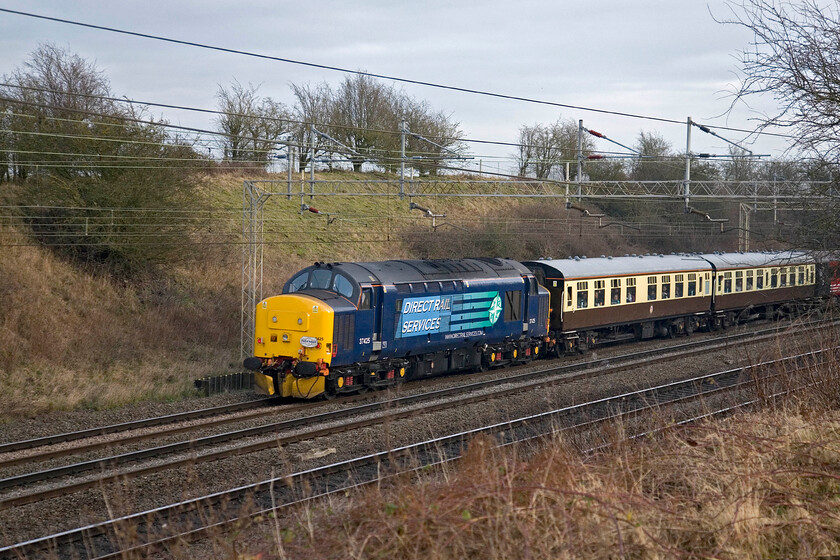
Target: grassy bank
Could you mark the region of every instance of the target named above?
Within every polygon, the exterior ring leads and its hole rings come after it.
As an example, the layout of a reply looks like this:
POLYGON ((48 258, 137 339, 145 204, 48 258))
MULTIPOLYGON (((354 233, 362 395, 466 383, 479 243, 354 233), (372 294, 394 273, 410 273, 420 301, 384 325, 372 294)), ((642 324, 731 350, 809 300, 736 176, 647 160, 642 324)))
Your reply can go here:
MULTIPOLYGON (((30 184, 8 184, 0 194, 3 245, 0 255, 0 377, 5 389, 0 396, 0 419, 80 407, 112 407, 146 399, 176 399, 190 393, 193 378, 238 371, 241 295, 243 182, 254 177, 221 173, 191 176, 189 207, 144 208, 138 217, 129 208, 111 212, 109 208, 61 206, 49 210, 20 208, 29 203, 30 184), (80 231, 96 223, 96 239, 80 231)), ((679 224, 661 247, 651 245, 650 233, 620 227, 600 228, 599 221, 565 209, 562 199, 490 198, 431 196, 414 199, 419 204, 447 217, 433 220, 399 197, 392 174, 333 172, 316 175, 321 191, 344 193, 340 196, 303 196, 303 202, 319 209, 323 214, 301 213, 300 185, 309 193, 308 177, 297 177, 289 200, 284 175, 273 175, 274 183, 259 183, 265 191, 278 193, 265 201, 263 294, 277 293, 292 273, 316 261, 360 261, 396 258, 458 258, 472 256, 502 256, 527 259, 546 256, 591 255, 693 249, 708 239, 679 235, 679 224), (361 191, 378 196, 347 196, 347 192, 361 191)), ((489 187, 448 176, 446 186, 427 186, 425 190, 464 194, 489 187)), ((523 194, 529 186, 504 186, 513 194, 523 194)), ((46 181, 37 184, 47 193, 56 186, 46 181)))

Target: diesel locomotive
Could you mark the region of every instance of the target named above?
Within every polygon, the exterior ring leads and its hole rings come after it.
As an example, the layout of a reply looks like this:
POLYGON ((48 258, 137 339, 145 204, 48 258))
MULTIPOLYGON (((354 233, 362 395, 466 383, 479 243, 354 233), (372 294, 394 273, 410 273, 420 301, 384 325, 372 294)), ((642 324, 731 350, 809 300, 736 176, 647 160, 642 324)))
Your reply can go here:
POLYGON ((446 260, 398 260, 351 263, 317 263, 298 272, 285 285, 281 294, 263 299, 256 308, 254 355, 245 360, 245 367, 253 370, 258 393, 299 398, 327 396, 389 386, 409 380, 458 371, 470 371, 526 362, 542 356, 583 352, 597 345, 623 340, 688 334, 699 329, 715 330, 758 318, 776 318, 796 313, 840 291, 840 268, 835 260, 819 259, 805 252, 787 252, 654 255, 591 258, 547 259, 523 262, 497 258, 446 260))

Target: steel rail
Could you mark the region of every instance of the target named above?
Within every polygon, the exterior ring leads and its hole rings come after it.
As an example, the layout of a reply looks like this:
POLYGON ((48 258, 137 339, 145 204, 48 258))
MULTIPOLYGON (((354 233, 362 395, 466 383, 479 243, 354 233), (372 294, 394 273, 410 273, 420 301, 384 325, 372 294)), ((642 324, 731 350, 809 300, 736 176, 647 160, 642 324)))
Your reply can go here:
MULTIPOLYGON (((86 452, 118 445, 181 433, 195 429, 235 422, 255 416, 272 413, 277 410, 256 412, 252 414, 226 420, 213 421, 196 426, 163 431, 127 437, 65 450, 50 451, 3 460, 2 455, 17 451, 31 449, 149 427, 153 427, 230 413, 251 408, 262 408, 275 404, 278 399, 270 398, 179 413, 158 417, 154 417, 112 425, 41 437, 28 440, 5 443, 0 444, 0 469, 28 462, 40 461, 62 456, 75 452, 86 452)), ((735 340, 739 337, 760 336, 766 333, 779 332, 774 328, 731 335, 729 340, 735 340)), ((291 412, 299 409, 325 404, 321 402, 297 405, 291 408, 284 408, 281 412, 291 412)), ((832 326, 816 321, 801 325, 805 328, 832 326)), ((357 400, 353 394, 343 398, 343 402, 357 400)), ((635 351, 629 355, 641 355, 641 351, 635 351)), ((612 359, 617 360, 623 359, 626 354, 612 359)), ((671 347, 680 349, 681 345, 675 345, 671 347)))
MULTIPOLYGON (((163 534, 162 529, 174 527, 189 514, 191 520, 212 518, 207 512, 223 502, 228 507, 251 500, 263 509, 232 515, 225 520, 213 522, 212 527, 220 527, 248 517, 274 512, 281 508, 384 479, 383 471, 391 476, 458 459, 465 445, 478 434, 498 436, 501 446, 542 438, 557 431, 556 417, 578 413, 586 417, 585 411, 596 407, 609 412, 611 403, 627 403, 628 399, 634 399, 642 405, 633 409, 566 426, 562 430, 584 427, 652 410, 693 399, 684 388, 694 388, 694 399, 729 391, 737 391, 754 384, 755 379, 739 380, 745 371, 757 368, 771 368, 789 362, 799 367, 807 358, 822 355, 822 350, 713 373, 609 397, 454 434, 264 481, 95 524, 0 548, 0 558, 46 550, 54 554, 71 553, 75 544, 81 542, 101 558, 113 557, 126 551, 113 544, 121 526, 133 527, 141 537, 150 537, 147 542, 130 550, 140 550, 208 530, 208 526, 176 534, 163 534), (677 390, 673 398, 657 398, 653 404, 649 404, 650 396, 677 390), (302 495, 301 483, 315 490, 308 495, 302 495), (288 499, 278 504, 276 493, 288 499), (732 385, 722 387, 724 380, 732 385)), ((702 415, 683 419, 680 423, 710 416, 705 410, 702 415)), ((726 412, 745 406, 741 403, 718 410, 726 412)), ((790 386, 784 391, 775 393, 772 397, 791 391, 790 386)), ((838 348, 833 348, 832 353, 836 360, 838 348)), ((742 402, 751 403, 756 399, 750 399, 742 402)))
MULTIPOLYGON (((226 442, 265 435, 304 426, 310 426, 362 415, 459 395, 458 404, 491 399, 558 382, 610 374, 640 365, 675 359, 727 345, 734 340, 748 339, 757 342, 777 334, 776 328, 756 333, 741 333, 711 340, 696 341, 591 361, 550 367, 493 380, 481 381, 449 388, 288 420, 258 426, 83 462, 0 479, 0 490, 45 481, 53 478, 109 469, 141 460, 179 453, 193 452, 202 447, 214 447, 226 442), (487 389, 498 389, 491 393, 466 398, 461 395, 487 389), (524 386, 506 387, 514 383, 524 383, 524 386)), ((14 498, 0 499, 0 510, 86 489, 105 481, 139 476, 198 462, 206 462, 258 451, 280 444, 288 444, 410 416, 416 413, 412 408, 401 412, 391 412, 385 416, 345 423, 339 427, 311 430, 302 434, 280 438, 275 437, 254 443, 179 460, 175 460, 151 467, 123 471, 113 475, 99 476, 96 480, 69 484, 51 490, 20 495, 14 498)), ((435 411, 452 406, 452 402, 444 402, 432 407, 425 406, 423 412, 435 411)), ((820 323, 809 328, 823 328, 825 324, 820 323)))
MULTIPOLYGON (((386 414, 319 428, 313 428, 301 433, 280 437, 274 436, 251 443, 200 455, 191 455, 155 465, 127 470, 49 489, 26 493, 0 500, 0 510, 60 496, 99 486, 104 483, 133 478, 202 462, 213 461, 259 451, 272 447, 290 444, 352 430, 457 406, 493 399, 557 382, 559 378, 539 379, 547 374, 555 373, 557 368, 518 375, 522 384, 518 385, 498 386, 498 380, 485 381, 470 385, 475 389, 493 388, 492 392, 463 396, 465 385, 401 398, 391 401, 373 403, 360 406, 238 431, 136 452, 124 455, 125 460, 137 460, 141 458, 158 457, 162 454, 195 450, 192 444, 197 443, 204 446, 216 445, 225 441, 264 434, 268 428, 291 428, 301 426, 309 427, 319 421, 323 423, 385 410, 386 414), (394 406, 411 406, 430 400, 454 396, 459 397, 454 401, 446 401, 423 406, 422 410, 407 408, 401 411, 389 410, 394 406)), ((50 478, 115 465, 98 460, 2 480, 4 487, 40 481, 50 478)), ((569 365, 564 367, 582 370, 561 377, 565 381, 612 373, 644 363, 674 359, 673 355, 628 360, 626 364, 612 364, 608 370, 600 370, 591 367, 601 361, 569 365)), ((705 351, 709 348, 704 346, 698 351, 705 351)), ((643 352, 647 355, 656 350, 643 352)), ((719 338, 714 343, 722 344, 719 338)), ((699 350, 693 349, 688 355, 699 350)))
MULTIPOLYGON (((121 432, 179 422, 210 416, 240 411, 267 405, 270 398, 257 400, 172 414, 158 417, 153 417, 117 424, 46 436, 25 440, 4 443, 0 443, 0 454, 40 447, 121 432)), ((0 467, 5 466, 6 462, 0 462, 0 467)))
MULTIPOLYGON (((494 380, 484 381, 313 415, 162 446, 6 478, 0 480, 0 490, 94 470, 101 471, 136 461, 179 453, 193 452, 202 447, 215 447, 227 441, 244 439, 315 424, 324 424, 350 417, 356 417, 385 410, 387 414, 343 423, 339 426, 315 429, 279 438, 275 436, 252 443, 231 448, 169 461, 161 464, 128 470, 54 488, 20 495, 0 500, 0 510, 6 509, 91 488, 110 481, 123 480, 202 462, 213 461, 342 432, 443 409, 496 398, 564 381, 570 381, 615 373, 624 369, 683 357, 727 345, 734 339, 748 338, 752 342, 777 335, 776 329, 771 329, 768 334, 740 333, 721 339, 699 341, 558 367, 551 367, 494 380), (430 406, 426 404, 421 411, 411 408, 393 412, 392 407, 408 407, 429 401, 457 396, 457 401, 445 401, 430 406), (463 395, 491 388, 489 393, 466 396, 463 395), (601 365, 608 369, 597 369, 601 365)), ((824 323, 809 328, 823 328, 824 323)))

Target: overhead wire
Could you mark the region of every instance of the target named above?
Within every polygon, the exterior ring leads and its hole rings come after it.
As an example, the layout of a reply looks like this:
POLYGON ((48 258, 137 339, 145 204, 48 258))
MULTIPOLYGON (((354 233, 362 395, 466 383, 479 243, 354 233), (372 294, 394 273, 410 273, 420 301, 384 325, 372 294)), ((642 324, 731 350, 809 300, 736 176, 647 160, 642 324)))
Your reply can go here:
MULTIPOLYGON (((197 134, 204 134, 220 137, 230 137, 258 142, 277 144, 287 144, 289 140, 275 140, 245 135, 231 135, 223 132, 169 124, 165 122, 153 121, 74 108, 70 108, 25 101, 0 95, 0 100, 42 108, 83 113, 111 119, 121 119, 125 121, 174 129, 197 134)), ((58 93, 121 102, 144 104, 155 104, 150 102, 142 102, 90 94, 78 94, 71 92, 3 83, 0 86, 8 86, 37 91, 58 93)), ((470 143, 476 142, 495 145, 505 145, 523 148, 530 147, 540 148, 544 146, 491 141, 481 141, 464 138, 443 137, 431 135, 435 138, 470 143)), ((397 131, 360 127, 352 127, 347 125, 319 124, 328 127, 398 135, 402 133, 397 131)), ((162 106, 224 115, 249 116, 242 114, 180 106, 156 104, 162 106)), ((437 152, 426 152, 411 150, 412 155, 439 157, 444 160, 453 159, 442 156, 437 152)), ((309 123, 292 119, 265 117, 270 120, 292 123, 300 125, 309 123)), ((63 122, 75 122, 89 124, 84 121, 48 116, 48 118, 63 122)), ((305 144, 299 147, 303 148, 324 150, 324 146, 313 144, 305 144)), ((384 156, 385 164, 389 160, 396 164, 403 160, 396 156, 384 156)), ((260 153, 270 153, 275 150, 248 150, 260 153)), ((708 131, 709 127, 693 123, 704 131, 708 131)), ((119 126, 115 123, 100 123, 104 125, 119 126)), ((486 157, 476 153, 473 157, 486 157)), ((18 114, 22 116, 30 117, 29 115, 18 114)), ((606 153, 594 151, 591 153, 606 153)))
MULTIPOLYGON (((114 27, 104 26, 5 8, 0 8, 0 12, 4 12, 49 21, 132 36, 209 50, 310 67, 350 74, 377 78, 397 82, 509 100, 545 105, 588 112, 675 124, 684 124, 684 120, 665 118, 556 102, 469 88, 448 85, 357 70, 353 70, 331 65, 320 64, 213 45, 120 29, 114 27)), ((711 128, 749 133, 753 134, 756 132, 716 126, 711 128)), ((792 136, 773 133, 761 133, 766 135, 788 137, 792 136)))

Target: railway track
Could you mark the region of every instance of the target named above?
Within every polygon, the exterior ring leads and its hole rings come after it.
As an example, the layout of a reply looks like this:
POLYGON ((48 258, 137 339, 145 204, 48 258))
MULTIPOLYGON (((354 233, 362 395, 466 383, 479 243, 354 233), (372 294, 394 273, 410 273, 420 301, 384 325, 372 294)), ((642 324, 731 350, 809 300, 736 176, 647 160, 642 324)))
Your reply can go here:
MULTIPOLYGON (((484 380, 432 391, 344 408, 147 448, 40 470, 33 470, 0 479, 0 511, 93 488, 105 482, 123 481, 163 471, 236 456, 354 430, 418 415, 534 390, 562 382, 608 374, 660 361, 675 360, 740 342, 759 342, 777 336, 777 329, 766 329, 758 332, 740 333, 721 338, 686 342, 681 344, 579 363, 545 367, 532 371, 508 375, 501 379, 484 380), (59 479, 66 479, 56 483, 48 483, 59 479)), ((0 461, 0 468, 82 453, 109 446, 187 432, 196 428, 178 425, 153 434, 130 434, 109 442, 98 442, 68 450, 45 449, 39 453, 0 461)), ((222 425, 242 418, 212 418, 199 426, 222 425)), ((246 411, 249 418, 274 413, 264 407, 246 411)), ((283 407, 284 411, 312 409, 313 402, 283 407)), ((229 413, 231 408, 249 408, 239 405, 215 409, 229 413)), ((110 430, 117 426, 88 430, 94 432, 110 430)), ((815 324, 804 328, 821 329, 825 324, 815 324)))
POLYGON ((628 437, 638 437, 662 426, 652 426, 644 420, 654 416, 674 417, 673 423, 685 423, 712 415, 729 414, 756 401, 755 391, 759 384, 765 400, 801 388, 791 385, 789 377, 782 377, 784 370, 805 368, 821 363, 829 352, 831 360, 837 360, 838 348, 827 351, 817 351, 745 367, 730 369, 541 413, 450 435, 237 488, 10 546, 0 549, 0 558, 38 555, 46 551, 59 557, 71 556, 82 551, 88 558, 112 558, 129 551, 146 554, 174 540, 194 538, 211 528, 217 528, 250 517, 277 513, 285 507, 382 480, 397 474, 426 469, 430 466, 457 460, 471 439, 480 434, 492 437, 501 447, 542 438, 560 431, 575 431, 578 438, 589 437, 595 441, 590 450, 597 449, 605 443, 592 433, 605 422, 620 420, 629 431, 628 437), (138 535, 142 545, 120 546, 120 537, 127 527, 138 535), (784 382, 776 384, 775 379, 781 377, 784 382), (655 414, 667 409, 668 415, 655 414), (193 527, 187 531, 176 528, 193 527))
MULTIPOLYGON (((103 449, 112 448, 154 439, 160 439, 273 415, 278 412, 292 413, 320 408, 326 405, 324 401, 287 403, 278 409, 278 399, 267 399, 258 400, 173 414, 19 441, 0 444, 0 474, 11 467, 77 455, 82 455, 103 449), (78 445, 58 446, 81 441, 78 445)), ((464 384, 465 389, 480 388, 494 384, 520 380, 549 373, 572 372, 578 369, 600 365, 616 365, 635 358, 663 356, 668 359, 668 352, 683 352, 690 356, 692 348, 698 351, 720 347, 746 340, 758 342, 779 334, 777 327, 756 331, 739 333, 710 340, 694 341, 662 348, 632 352, 613 357, 579 363, 545 367, 536 372, 522 374, 512 370, 510 376, 487 382, 464 384)), ((371 397, 363 395, 351 395, 334 401, 346 404, 371 397)), ((801 329, 814 329, 826 327, 826 323, 812 322, 800 325, 801 329)), ((103 458, 98 461, 112 464, 126 461, 116 457, 103 458)), ((14 485, 0 478, 0 489, 14 485)), ((205 444, 215 444, 222 440, 207 439, 205 444)), ((428 381, 436 382, 445 378, 433 378, 428 381)), ((106 465, 94 462, 89 463, 101 467, 106 465)), ((422 382, 412 385, 420 388, 422 382)), ((167 449, 178 450, 178 446, 167 449)))

